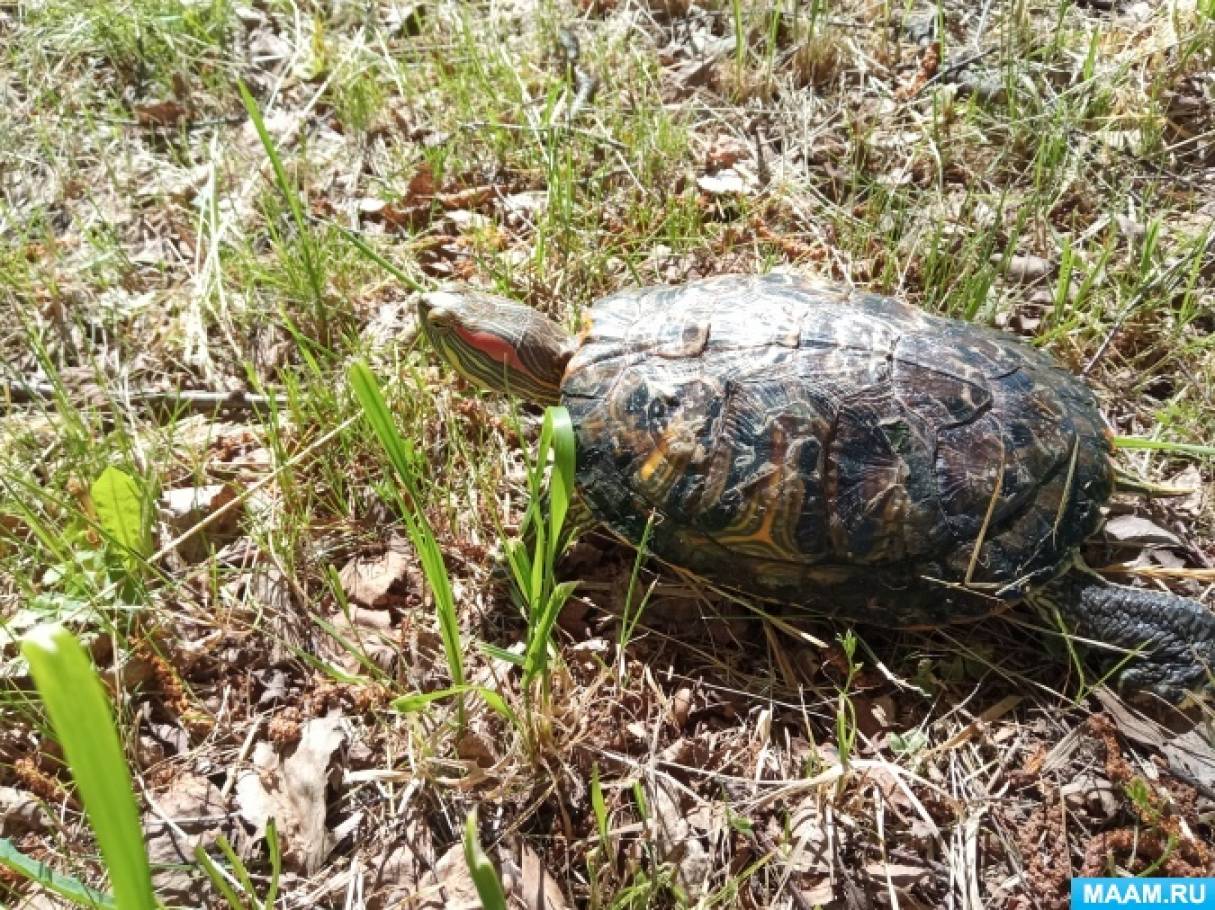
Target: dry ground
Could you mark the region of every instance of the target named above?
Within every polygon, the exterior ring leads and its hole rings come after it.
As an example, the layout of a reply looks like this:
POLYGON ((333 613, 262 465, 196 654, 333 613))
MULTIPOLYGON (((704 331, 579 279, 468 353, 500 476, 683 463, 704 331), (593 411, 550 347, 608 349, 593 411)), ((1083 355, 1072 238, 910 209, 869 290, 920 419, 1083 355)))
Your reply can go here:
MULTIPOLYGON (((59 618, 87 640, 113 691, 165 904, 228 906, 198 873, 190 850, 226 835, 251 871, 249 905, 267 889, 266 819, 275 816, 284 860, 279 907, 475 907, 458 839, 469 810, 514 902, 547 907, 1063 907, 1072 873, 1215 874, 1215 767, 1209 711, 1135 710, 1082 674, 1059 635, 1023 613, 965 630, 902 634, 775 616, 644 568, 627 599, 634 554, 594 534, 583 538, 558 569, 580 585, 558 621, 553 667, 527 691, 512 660, 527 632, 500 563, 529 495, 524 466, 539 420, 460 384, 414 341, 410 291, 343 239, 348 227, 421 283, 457 278, 498 289, 571 324, 596 295, 630 285, 781 266, 854 283, 1023 335, 1089 376, 1115 433, 1153 442, 1119 457, 1140 478, 1191 489, 1184 497, 1118 499, 1088 558, 1122 578, 1215 601, 1212 485, 1215 396, 1215 24, 1212 0, 762 3, 617 0, 299 4, 280 0, 0 0, 0 385, 8 401, 0 417, 1 835, 58 871, 104 887, 105 873, 13 641, 37 620, 59 618), (450 685, 435 608, 389 493, 388 472, 345 383, 354 356, 370 358, 425 469, 424 505, 452 579, 466 674, 509 710, 470 695, 464 724, 450 696, 401 713, 392 699, 450 685), (113 545, 99 531, 89 487, 108 464, 124 468, 156 506, 156 558, 116 583, 113 545), (236 89, 247 84, 284 167, 278 180, 236 89), (213 393, 273 395, 217 410, 213 393), (284 184, 304 199, 306 221, 293 216, 284 184), (635 626, 639 594, 657 586, 635 626)), ((49 906, 39 887, 0 878, 6 906, 49 906)))

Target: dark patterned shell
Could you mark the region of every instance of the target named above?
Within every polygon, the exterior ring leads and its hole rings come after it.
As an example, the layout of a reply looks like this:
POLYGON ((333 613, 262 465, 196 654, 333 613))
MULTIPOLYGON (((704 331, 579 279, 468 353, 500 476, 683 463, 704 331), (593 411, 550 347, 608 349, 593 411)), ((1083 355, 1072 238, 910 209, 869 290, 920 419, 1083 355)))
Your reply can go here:
POLYGON ((999 332, 931 315, 889 298, 812 284, 788 275, 719 278, 678 287, 626 291, 598 301, 561 387, 577 431, 579 488, 593 511, 620 534, 636 542, 653 515, 651 550, 661 559, 733 588, 871 621, 927 624, 982 616, 1059 570, 1079 543, 1094 530, 1113 483, 1109 444, 1090 391, 1043 354, 999 332), (962 588, 985 596, 953 597, 962 588))

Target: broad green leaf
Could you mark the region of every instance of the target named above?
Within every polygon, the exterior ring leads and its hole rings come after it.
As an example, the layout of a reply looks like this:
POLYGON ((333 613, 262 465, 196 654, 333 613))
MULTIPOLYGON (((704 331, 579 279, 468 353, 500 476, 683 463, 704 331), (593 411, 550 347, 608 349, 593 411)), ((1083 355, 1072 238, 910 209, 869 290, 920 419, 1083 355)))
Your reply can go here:
POLYGON ((150 529, 145 521, 142 494, 138 484, 132 477, 117 467, 108 466, 91 485, 90 494, 99 523, 109 538, 131 553, 145 558, 151 551, 150 529))

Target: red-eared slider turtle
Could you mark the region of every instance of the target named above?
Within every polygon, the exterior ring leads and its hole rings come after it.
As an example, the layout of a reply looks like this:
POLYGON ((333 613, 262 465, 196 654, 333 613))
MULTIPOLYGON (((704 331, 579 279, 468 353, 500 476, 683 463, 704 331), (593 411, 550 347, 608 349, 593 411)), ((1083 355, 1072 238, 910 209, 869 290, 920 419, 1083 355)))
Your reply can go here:
POLYGON ((459 372, 482 386, 568 407, 577 435, 577 488, 593 515, 635 543, 652 520, 651 551, 664 560, 736 589, 867 623, 922 627, 978 619, 1025 597, 1061 616, 1076 634, 1120 649, 1143 651, 1124 666, 1120 682, 1174 700, 1211 682, 1215 658, 1215 616, 1193 599, 1108 584, 1076 562, 1078 545, 1096 529, 1114 484, 1111 445, 1090 390, 1046 355, 996 331, 928 314, 893 299, 777 274, 760 277, 735 276, 617 293, 597 301, 577 339, 529 307, 472 290, 440 291, 424 295, 418 311, 425 336, 459 372))

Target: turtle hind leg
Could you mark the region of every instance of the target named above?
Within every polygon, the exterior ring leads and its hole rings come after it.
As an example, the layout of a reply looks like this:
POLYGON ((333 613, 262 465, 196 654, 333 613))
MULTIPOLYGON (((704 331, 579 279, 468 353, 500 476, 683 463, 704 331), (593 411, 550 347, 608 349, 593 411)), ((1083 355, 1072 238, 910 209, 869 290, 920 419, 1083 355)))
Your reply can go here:
MULTIPOLYGON (((1127 652, 1136 652, 1118 673, 1119 688, 1151 692, 1177 705, 1189 694, 1215 689, 1215 614, 1197 601, 1171 594, 1110 584, 1088 570, 1076 569, 1047 584, 1031 597, 1038 606, 1056 611, 1071 631, 1082 637, 1104 643, 1127 652)), ((1125 658, 1125 654, 1115 653, 1115 664, 1125 658)))

